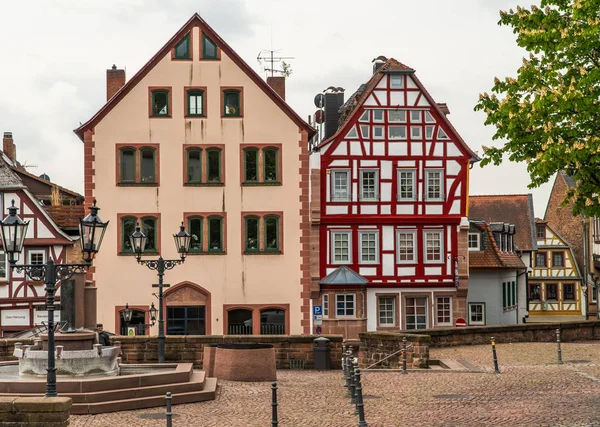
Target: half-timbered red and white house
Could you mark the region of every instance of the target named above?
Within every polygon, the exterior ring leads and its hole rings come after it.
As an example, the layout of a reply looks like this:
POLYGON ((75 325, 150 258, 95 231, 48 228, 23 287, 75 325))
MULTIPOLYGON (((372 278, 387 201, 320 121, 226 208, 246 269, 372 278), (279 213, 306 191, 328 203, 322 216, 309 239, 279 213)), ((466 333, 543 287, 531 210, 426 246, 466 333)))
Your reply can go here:
POLYGON ((420 329, 454 325, 456 318, 466 318, 467 270, 467 202, 469 167, 478 157, 465 143, 446 117, 448 111, 445 105, 436 103, 417 78, 414 70, 393 59, 375 63, 373 76, 340 109, 340 124, 335 134, 318 144, 311 162, 313 181, 312 190, 313 236, 313 249, 319 248, 318 273, 313 262, 311 293, 313 305, 323 305, 323 333, 342 333, 347 337, 355 337, 359 331, 420 329))
MULTIPOLYGON (((18 215, 29 224, 23 250, 18 264, 44 264, 50 257, 55 263, 78 262, 78 255, 73 253, 73 244, 77 237, 66 234, 44 208, 41 202, 28 188, 12 167, 13 162, 4 153, 0 153, 0 209, 3 219, 8 213, 8 207, 14 202, 18 209, 18 215)), ((43 283, 39 281, 33 281, 26 275, 10 269, 5 251, 0 250, 0 335, 4 336, 40 325, 47 319, 47 312, 35 309, 36 305, 45 304, 46 296, 43 283)), ((60 320, 60 311, 55 313, 55 320, 60 320)), ((60 302, 60 284, 59 282, 57 295, 60 302)))

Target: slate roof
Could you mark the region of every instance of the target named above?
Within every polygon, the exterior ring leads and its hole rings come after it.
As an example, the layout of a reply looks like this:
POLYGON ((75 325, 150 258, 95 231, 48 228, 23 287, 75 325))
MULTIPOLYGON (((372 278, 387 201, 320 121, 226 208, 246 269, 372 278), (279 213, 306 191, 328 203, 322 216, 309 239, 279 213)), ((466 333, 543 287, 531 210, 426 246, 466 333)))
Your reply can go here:
POLYGON ((26 188, 22 181, 5 160, 4 155, 0 156, 0 189, 22 189, 26 188))
POLYGON ((481 240, 484 250, 480 251, 473 251, 469 252, 469 268, 482 269, 498 268, 509 269, 526 269, 526 266, 516 252, 504 252, 500 250, 493 236, 492 227, 487 222, 477 222, 471 221, 471 225, 473 225, 484 233, 484 239, 481 240))
POLYGON ((348 267, 344 265, 336 269, 319 282, 322 285, 364 285, 368 284, 368 280, 348 267))
POLYGON ((535 219, 533 207, 533 199, 531 194, 518 194, 516 195, 474 195, 469 196, 468 216, 470 220, 475 220, 484 221, 488 223, 497 222, 503 222, 515 225, 515 244, 519 250, 528 251, 532 251, 537 249, 535 229, 535 219))
POLYGON ((577 185, 573 177, 569 175, 564 171, 560 171, 559 173, 560 173, 564 180, 566 184, 569 188, 575 188, 578 186, 577 185))

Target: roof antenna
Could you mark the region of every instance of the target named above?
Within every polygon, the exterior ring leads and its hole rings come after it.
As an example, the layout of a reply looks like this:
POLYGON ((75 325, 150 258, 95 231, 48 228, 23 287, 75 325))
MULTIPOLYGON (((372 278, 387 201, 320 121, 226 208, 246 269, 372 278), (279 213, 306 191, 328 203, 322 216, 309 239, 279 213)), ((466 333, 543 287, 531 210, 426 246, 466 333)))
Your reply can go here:
POLYGON ((285 77, 289 77, 292 72, 291 65, 287 63, 283 60, 290 59, 295 59, 294 57, 290 57, 276 56, 274 54, 281 51, 282 49, 275 50, 273 47, 272 26, 271 29, 271 49, 264 49, 260 51, 256 59, 263 68, 266 73, 270 72, 272 78, 274 75, 274 73, 279 73, 285 77), (278 63, 281 62, 281 69, 275 69, 275 63, 278 63), (263 67, 263 62, 267 63, 263 67))

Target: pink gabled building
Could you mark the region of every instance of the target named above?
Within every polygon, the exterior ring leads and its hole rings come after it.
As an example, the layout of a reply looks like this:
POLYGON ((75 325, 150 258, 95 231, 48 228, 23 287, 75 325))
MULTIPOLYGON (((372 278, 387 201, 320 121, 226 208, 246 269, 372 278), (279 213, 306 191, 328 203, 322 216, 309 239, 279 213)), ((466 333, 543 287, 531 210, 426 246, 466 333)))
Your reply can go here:
MULTIPOLYGON (((312 215, 313 245, 320 249, 312 264, 311 296, 313 305, 323 305, 323 333, 341 333, 352 338, 362 331, 422 329, 454 325, 458 318, 466 319, 466 299, 468 284, 467 216, 469 168, 479 158, 469 148, 447 118, 448 108, 435 102, 416 76, 414 70, 395 60, 378 57, 369 80, 341 106, 338 130, 317 145, 312 156, 312 215)), ((329 116, 326 98, 325 117, 329 116)))
POLYGON ((310 323, 309 172, 308 140, 316 132, 285 103, 284 77, 271 78, 271 86, 261 79, 245 61, 196 13, 129 81, 125 82, 125 72, 114 67, 107 71, 107 102, 93 117, 75 131, 84 143, 86 204, 97 198, 103 219, 112 221, 91 274, 98 292, 98 317, 108 331, 126 332, 121 313, 126 303, 134 310, 134 324, 149 323, 148 310, 154 299, 156 273, 136 264, 127 238, 139 221, 148 237, 146 251, 150 256, 178 259, 171 236, 182 221, 193 237, 191 251, 185 263, 166 273, 166 327, 167 334, 308 334, 310 323))

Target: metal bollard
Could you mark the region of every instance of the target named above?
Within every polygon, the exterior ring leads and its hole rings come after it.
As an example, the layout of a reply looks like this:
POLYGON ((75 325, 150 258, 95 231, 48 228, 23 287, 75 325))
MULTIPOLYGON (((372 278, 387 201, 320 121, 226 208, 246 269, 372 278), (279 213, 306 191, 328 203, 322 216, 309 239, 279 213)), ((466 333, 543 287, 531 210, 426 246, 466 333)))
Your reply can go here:
POLYGON ((172 396, 171 392, 167 392, 165 397, 166 401, 166 426, 168 427, 172 427, 172 413, 171 406, 172 396))
POLYGON ((350 350, 347 350, 344 356, 345 362, 345 386, 348 391, 349 391, 351 378, 350 377, 350 350))
POLYGON ((561 331, 559 327, 557 330, 556 328, 557 344, 558 355, 558 359, 557 363, 559 364, 563 364, 562 356, 561 343, 561 331))
POLYGON ((273 381, 272 386, 272 426, 277 426, 278 424, 278 420, 277 405, 278 407, 277 398, 277 383, 273 381))
POLYGON ((494 374, 499 374, 501 373, 498 366, 497 354, 496 353, 495 341, 494 337, 491 337, 491 343, 493 355, 494 369, 494 374))
POLYGON ((357 415, 359 414, 358 405, 359 398, 358 397, 358 391, 359 393, 358 384, 358 374, 359 370, 358 361, 357 363, 356 361, 354 370, 355 388, 354 392, 355 402, 355 407, 354 414, 357 415))
POLYGON ((407 357, 406 353, 407 347, 407 341, 406 337, 403 337, 402 342, 402 369, 401 374, 407 374, 407 357))
POLYGON ((355 404, 356 402, 356 378, 355 374, 357 367, 355 364, 353 359, 351 359, 351 381, 350 390, 351 404, 355 404))
POLYGON ((364 408, 363 397, 362 390, 360 369, 357 367, 356 371, 357 385, 356 384, 357 392, 357 405, 359 420, 358 426, 361 427, 368 426, 368 425, 365 419, 364 408))
POLYGON ((343 372, 344 378, 344 380, 347 375, 346 364, 345 360, 346 348, 346 343, 344 339, 342 346, 342 351, 341 364, 343 372))

